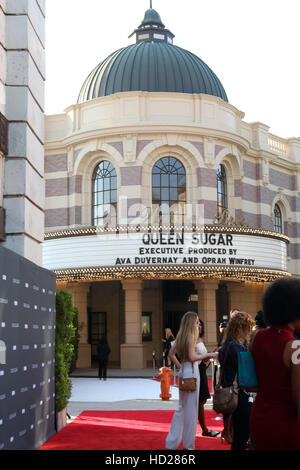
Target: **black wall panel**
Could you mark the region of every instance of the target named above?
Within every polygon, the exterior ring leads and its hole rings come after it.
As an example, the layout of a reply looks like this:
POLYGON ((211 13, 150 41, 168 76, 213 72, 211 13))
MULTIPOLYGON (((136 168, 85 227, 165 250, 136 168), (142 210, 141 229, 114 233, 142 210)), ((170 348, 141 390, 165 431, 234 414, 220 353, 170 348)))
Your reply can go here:
POLYGON ((0 247, 0 449, 13 450, 34 449, 38 447, 55 433, 55 366, 54 362, 55 346, 55 294, 56 290, 55 275, 7 249, 0 247))

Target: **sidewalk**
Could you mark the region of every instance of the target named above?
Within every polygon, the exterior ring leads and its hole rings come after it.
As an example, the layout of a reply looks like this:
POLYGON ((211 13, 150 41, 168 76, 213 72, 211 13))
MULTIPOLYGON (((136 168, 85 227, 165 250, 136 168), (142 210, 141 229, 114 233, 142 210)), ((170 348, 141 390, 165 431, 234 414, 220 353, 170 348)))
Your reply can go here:
MULTIPOLYGON (((107 377, 110 378, 153 378, 153 370, 151 369, 127 370, 121 369, 107 369, 107 377)), ((80 377, 84 378, 91 377, 98 377, 98 368, 91 368, 89 369, 77 369, 69 375, 72 377, 80 377)), ((155 374, 159 374, 159 370, 155 370, 155 374)))

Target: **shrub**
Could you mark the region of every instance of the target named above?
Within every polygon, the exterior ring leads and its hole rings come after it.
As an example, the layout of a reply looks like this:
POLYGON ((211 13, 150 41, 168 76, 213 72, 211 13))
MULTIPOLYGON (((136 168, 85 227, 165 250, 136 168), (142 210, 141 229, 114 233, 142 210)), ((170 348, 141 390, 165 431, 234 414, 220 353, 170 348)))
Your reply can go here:
POLYGON ((55 377, 56 399, 56 413, 62 410, 66 407, 71 394, 71 382, 68 375, 72 360, 74 360, 74 343, 76 340, 76 332, 77 330, 75 317, 76 315, 75 309, 72 302, 72 296, 69 292, 62 290, 58 290, 56 297, 56 327, 55 360, 55 377))
POLYGON ((76 368, 76 364, 78 357, 78 350, 80 338, 79 330, 83 327, 83 324, 79 324, 78 317, 78 311, 75 306, 74 309, 73 324, 75 328, 75 333, 72 344, 73 344, 73 351, 71 363, 69 371, 69 373, 73 372, 76 368))

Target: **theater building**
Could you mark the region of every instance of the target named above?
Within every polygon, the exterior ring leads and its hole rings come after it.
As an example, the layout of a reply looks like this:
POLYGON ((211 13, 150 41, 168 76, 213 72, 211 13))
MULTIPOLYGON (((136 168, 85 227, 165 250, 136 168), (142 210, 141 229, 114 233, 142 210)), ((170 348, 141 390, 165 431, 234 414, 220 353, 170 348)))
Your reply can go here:
POLYGON ((220 80, 200 58, 174 44, 174 35, 164 25, 158 13, 150 7, 141 24, 133 33, 133 44, 117 50, 95 67, 82 86, 77 103, 72 105, 62 114, 46 117, 45 171, 46 179, 46 231, 43 252, 44 266, 57 274, 57 287, 71 291, 82 323, 79 352, 78 367, 92 367, 96 354, 96 344, 101 335, 106 335, 111 349, 110 366, 137 369, 152 365, 152 351, 160 358, 163 345, 162 340, 164 328, 169 327, 177 334, 181 316, 188 310, 196 310, 206 325, 205 342, 208 348, 215 347, 218 337, 218 324, 233 306, 255 315, 261 307, 261 298, 268 283, 280 277, 300 274, 300 142, 297 138, 283 139, 269 133, 268 126, 260 122, 246 123, 242 112, 229 102, 220 80))

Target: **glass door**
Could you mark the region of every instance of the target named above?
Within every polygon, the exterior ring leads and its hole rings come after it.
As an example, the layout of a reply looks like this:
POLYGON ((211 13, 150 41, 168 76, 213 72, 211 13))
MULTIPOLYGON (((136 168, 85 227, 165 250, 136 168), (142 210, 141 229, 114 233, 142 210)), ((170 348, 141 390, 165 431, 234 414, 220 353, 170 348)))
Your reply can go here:
POLYGON ((107 327, 106 323, 107 312, 89 312, 89 342, 91 345, 91 351, 92 361, 97 361, 98 357, 97 352, 97 346, 100 338, 107 335, 107 327))

